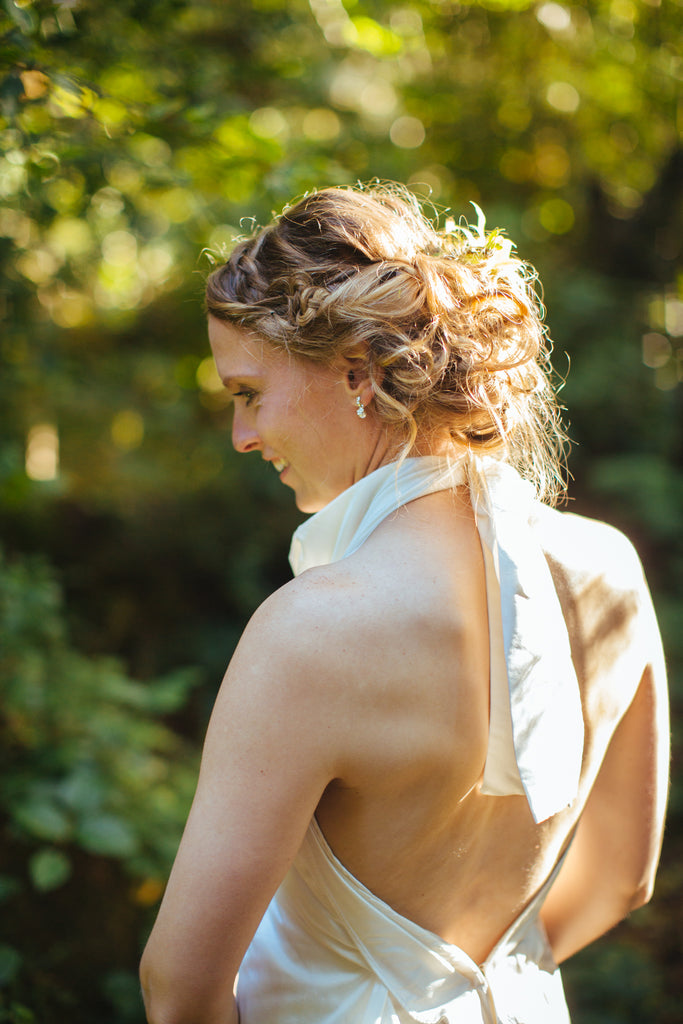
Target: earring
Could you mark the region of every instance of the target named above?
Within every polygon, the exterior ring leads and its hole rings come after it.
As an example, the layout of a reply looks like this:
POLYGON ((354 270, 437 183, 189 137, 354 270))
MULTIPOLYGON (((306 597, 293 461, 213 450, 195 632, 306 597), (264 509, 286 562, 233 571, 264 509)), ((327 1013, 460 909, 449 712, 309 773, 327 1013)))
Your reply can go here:
POLYGON ((362 419, 366 418, 366 412, 362 402, 360 396, 356 396, 355 402, 356 404, 356 413, 359 418, 362 419))

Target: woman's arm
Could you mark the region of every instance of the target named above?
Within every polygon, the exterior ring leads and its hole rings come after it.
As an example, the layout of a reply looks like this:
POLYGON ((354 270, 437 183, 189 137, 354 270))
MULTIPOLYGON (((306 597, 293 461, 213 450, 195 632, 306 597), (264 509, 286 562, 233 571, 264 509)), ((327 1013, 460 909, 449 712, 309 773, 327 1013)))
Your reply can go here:
POLYGON ((141 978, 149 1024, 236 1024, 238 1018, 233 995, 234 982, 242 957, 274 893, 295 856, 322 793, 335 774, 336 726, 337 711, 326 684, 330 663, 329 630, 316 630, 310 620, 317 618, 306 599, 293 600, 281 591, 261 607, 249 624, 228 669, 209 724, 196 794, 159 914, 141 961, 141 978))
POLYGON ((633 700, 614 733, 588 799, 565 863, 545 902, 541 915, 557 962, 562 961, 603 934, 651 898, 662 839, 668 784, 669 752, 669 723, 665 668, 654 614, 647 594, 642 625, 649 639, 648 648, 654 653, 643 673, 633 700))

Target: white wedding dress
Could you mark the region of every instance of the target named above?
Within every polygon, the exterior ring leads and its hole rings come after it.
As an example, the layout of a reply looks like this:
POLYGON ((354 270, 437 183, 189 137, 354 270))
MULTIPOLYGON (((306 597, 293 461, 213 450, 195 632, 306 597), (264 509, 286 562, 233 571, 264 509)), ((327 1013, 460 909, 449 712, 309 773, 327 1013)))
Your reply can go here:
MULTIPOLYGON (((368 890, 336 859, 314 818, 292 866, 266 912, 240 967, 237 992, 241 1024, 569 1024, 560 976, 537 916, 560 863, 538 893, 510 926, 482 965, 474 963, 465 952, 402 916, 368 890)), ((418 496, 468 483, 484 554, 491 653, 491 707, 488 750, 481 791, 497 795, 524 793, 537 823, 569 805, 576 797, 583 745, 583 718, 567 633, 550 572, 534 534, 533 522, 538 506, 531 487, 508 465, 489 458, 450 462, 433 456, 385 466, 355 484, 295 531, 290 556, 294 573, 339 560, 357 550, 386 516, 418 496)))

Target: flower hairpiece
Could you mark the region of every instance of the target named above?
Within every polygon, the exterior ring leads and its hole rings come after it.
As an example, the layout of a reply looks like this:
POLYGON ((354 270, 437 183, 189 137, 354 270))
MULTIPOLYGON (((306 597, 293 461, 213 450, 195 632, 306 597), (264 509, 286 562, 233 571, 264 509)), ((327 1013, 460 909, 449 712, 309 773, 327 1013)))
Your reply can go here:
POLYGON ((455 236, 459 242, 460 255, 466 258, 469 254, 479 260, 483 257, 492 265, 508 262, 516 243, 503 235, 499 228, 486 232, 486 218, 484 212, 476 203, 472 201, 477 217, 475 224, 469 224, 463 217, 457 225, 454 219, 450 218, 445 223, 445 233, 455 236))

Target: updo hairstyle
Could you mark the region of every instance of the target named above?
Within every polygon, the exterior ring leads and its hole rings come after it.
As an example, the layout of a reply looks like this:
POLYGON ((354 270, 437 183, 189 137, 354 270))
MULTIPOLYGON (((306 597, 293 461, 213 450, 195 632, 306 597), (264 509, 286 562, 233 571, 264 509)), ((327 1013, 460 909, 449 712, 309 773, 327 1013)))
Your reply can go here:
POLYGON ((553 502, 564 488, 562 469, 565 438, 552 385, 542 306, 534 290, 535 271, 512 254, 513 244, 496 231, 485 232, 482 215, 476 227, 448 224, 442 229, 425 217, 415 196, 401 186, 375 186, 360 188, 329 188, 311 193, 288 208, 268 226, 238 242, 228 260, 209 274, 205 305, 210 316, 244 326, 293 355, 328 365, 341 356, 359 360, 373 382, 375 414, 401 433, 407 453, 418 436, 447 428, 456 448, 506 459, 535 484, 539 496, 553 502))

